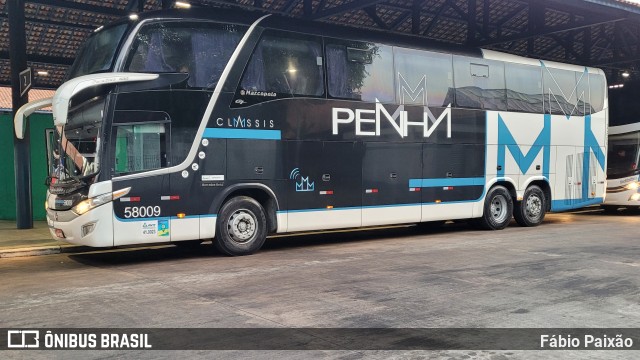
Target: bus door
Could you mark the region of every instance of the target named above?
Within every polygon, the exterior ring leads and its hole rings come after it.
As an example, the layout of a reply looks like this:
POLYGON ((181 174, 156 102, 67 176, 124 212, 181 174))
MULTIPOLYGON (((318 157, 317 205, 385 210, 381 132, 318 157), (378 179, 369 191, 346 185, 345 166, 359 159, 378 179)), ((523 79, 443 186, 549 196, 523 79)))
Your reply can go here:
POLYGON ((159 112, 125 111, 116 111, 117 122, 113 123, 112 144, 114 162, 113 167, 114 175, 113 188, 118 189, 131 187, 130 193, 114 202, 114 246, 141 243, 167 242, 171 240, 170 231, 170 217, 166 208, 162 206, 161 196, 169 192, 170 188, 169 175, 144 176, 127 180, 117 180, 118 177, 161 168, 166 166, 170 127, 166 114, 159 112))

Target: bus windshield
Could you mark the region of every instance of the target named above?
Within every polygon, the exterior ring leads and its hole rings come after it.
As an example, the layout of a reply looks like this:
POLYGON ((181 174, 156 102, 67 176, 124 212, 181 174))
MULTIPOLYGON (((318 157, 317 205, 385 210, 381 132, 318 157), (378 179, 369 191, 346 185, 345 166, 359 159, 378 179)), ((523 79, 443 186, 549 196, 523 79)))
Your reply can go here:
POLYGON ((638 168, 638 159, 640 144, 640 132, 634 132, 623 134, 610 136, 609 141, 608 167, 607 172, 609 176, 615 175, 619 175, 623 176, 633 172, 638 168))
POLYGON ((67 124, 56 128, 53 135, 54 146, 50 146, 51 153, 49 157, 51 161, 49 168, 49 177, 60 180, 88 178, 96 174, 99 169, 99 156, 101 129, 105 98, 95 98, 86 102, 78 109, 73 109, 67 124))
POLYGON ((94 73, 107 71, 111 70, 118 46, 128 25, 125 23, 100 31, 93 36, 89 38, 80 51, 68 73, 67 80, 80 76, 94 73))
POLYGON ((144 27, 137 34, 123 71, 152 73, 177 72, 189 74, 188 85, 193 88, 213 88, 217 83, 225 67, 246 29, 244 26, 198 22, 162 22, 150 24, 144 27))

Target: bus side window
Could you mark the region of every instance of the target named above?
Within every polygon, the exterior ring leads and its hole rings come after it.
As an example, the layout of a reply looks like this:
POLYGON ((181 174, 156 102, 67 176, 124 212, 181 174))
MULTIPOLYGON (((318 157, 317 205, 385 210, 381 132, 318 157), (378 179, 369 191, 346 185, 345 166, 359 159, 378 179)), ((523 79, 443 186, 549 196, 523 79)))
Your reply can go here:
POLYGON ((394 47, 394 59, 398 89, 397 90, 397 104, 425 105, 443 107, 453 103, 453 80, 452 55, 434 52, 394 47))
POLYGON ((159 24, 152 24, 145 27, 138 33, 124 71, 157 73, 168 72, 180 72, 189 74, 188 86, 195 88, 213 88, 217 83, 226 65, 239 42, 244 28, 240 26, 209 23, 197 23, 168 22, 159 24))
POLYGON ((508 111, 513 111, 533 113, 543 113, 542 79, 542 70, 540 66, 525 65, 510 63, 505 63, 505 74, 507 90, 507 107, 508 111))
POLYGON ((579 72, 575 72, 576 83, 576 87, 577 107, 574 115, 584 116, 592 113, 592 107, 590 101, 589 76, 588 72, 585 68, 585 71, 579 72))
POLYGON ((552 68, 543 65, 544 112, 548 114, 563 115, 567 116, 574 115, 579 115, 577 111, 577 89, 576 76, 574 71, 552 68))
POLYGON ((167 163, 167 133, 168 123, 142 123, 131 125, 121 125, 115 126, 116 141, 115 142, 115 170, 116 174, 137 172, 156 169, 168 166, 167 163))
POLYGON ((260 41, 251 57, 240 84, 240 90, 248 92, 266 92, 275 93, 279 97, 319 97, 324 95, 324 74, 321 42, 317 37, 303 36, 279 32, 265 35, 260 41))
POLYGON ((595 113, 602 111, 604 105, 604 101, 606 92, 605 85, 605 80, 604 76, 597 74, 589 74, 590 101, 592 108, 592 112, 595 113))
POLYGON ((390 46, 378 44, 358 42, 352 42, 328 39, 329 43, 326 47, 328 82, 329 94, 332 98, 349 99, 374 102, 377 100, 388 103, 394 101, 393 53, 390 46))
POLYGON ((454 70, 454 77, 456 92, 456 103, 458 107, 492 110, 506 110, 506 89, 504 75, 504 65, 502 62, 459 56, 453 56, 454 70))

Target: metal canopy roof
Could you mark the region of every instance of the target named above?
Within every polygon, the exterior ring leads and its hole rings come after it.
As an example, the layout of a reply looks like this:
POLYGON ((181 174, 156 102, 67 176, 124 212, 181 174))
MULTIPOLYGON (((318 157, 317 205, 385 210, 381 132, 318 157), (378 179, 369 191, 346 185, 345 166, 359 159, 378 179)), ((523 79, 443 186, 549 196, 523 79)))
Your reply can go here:
MULTIPOLYGON (((620 74, 624 71, 631 72, 631 78, 640 79, 640 1, 622 0, 182 0, 194 6, 236 8, 273 13, 311 20, 413 35, 446 42, 487 48, 537 58, 604 68, 611 83, 621 81, 620 74)), ((25 8, 28 62, 34 71, 34 87, 51 88, 59 86, 66 70, 73 61, 78 48, 94 29, 130 13, 154 10, 173 6, 173 0, 26 0, 25 8), (47 71, 49 75, 38 75, 35 71, 47 71)), ((5 0, 0 0, 0 85, 10 85, 8 18, 5 0)))

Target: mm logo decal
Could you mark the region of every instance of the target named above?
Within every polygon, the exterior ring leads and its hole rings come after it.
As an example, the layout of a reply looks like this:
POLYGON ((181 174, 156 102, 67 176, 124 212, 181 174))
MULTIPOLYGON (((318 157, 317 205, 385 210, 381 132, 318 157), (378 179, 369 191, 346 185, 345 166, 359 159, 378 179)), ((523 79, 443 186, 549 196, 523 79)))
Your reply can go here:
POLYGON ((547 113, 544 118, 544 127, 527 153, 523 154, 519 146, 504 121, 501 115, 498 115, 498 164, 503 166, 497 172, 497 177, 504 177, 505 171, 505 163, 506 149, 508 149, 518 166, 522 174, 526 173, 539 153, 543 150, 543 174, 548 180, 549 176, 551 129, 551 117, 547 113))
POLYGON ((294 168, 290 174, 290 179, 295 181, 295 186, 296 192, 309 192, 314 191, 315 187, 315 182, 309 180, 309 176, 305 177, 301 175, 299 168, 294 168))

